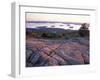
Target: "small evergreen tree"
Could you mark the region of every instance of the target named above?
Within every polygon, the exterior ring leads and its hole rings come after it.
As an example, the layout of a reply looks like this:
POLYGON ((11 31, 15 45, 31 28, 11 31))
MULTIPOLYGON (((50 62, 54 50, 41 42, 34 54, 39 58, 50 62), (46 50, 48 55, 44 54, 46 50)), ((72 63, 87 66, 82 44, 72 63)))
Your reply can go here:
POLYGON ((80 28, 79 31, 78 31, 80 36, 82 37, 89 36, 89 31, 88 27, 90 27, 86 24, 88 23, 83 23, 80 28))

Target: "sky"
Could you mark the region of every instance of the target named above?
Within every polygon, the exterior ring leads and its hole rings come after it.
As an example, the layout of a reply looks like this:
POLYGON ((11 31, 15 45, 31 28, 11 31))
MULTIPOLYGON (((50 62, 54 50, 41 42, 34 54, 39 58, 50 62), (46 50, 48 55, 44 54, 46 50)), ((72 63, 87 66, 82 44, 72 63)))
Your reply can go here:
POLYGON ((68 15, 54 14, 48 14, 34 13, 26 13, 26 21, 57 21, 68 22, 72 22, 85 23, 89 23, 89 17, 91 16, 81 15, 68 15))
MULTIPOLYGON (((54 22, 52 21, 57 22, 57 21, 60 22, 65 22, 80 23, 89 23, 90 21, 90 16, 78 15, 68 15, 54 14, 48 14, 34 13, 26 13, 26 21, 33 21, 31 22, 37 21, 41 21, 39 22, 44 21, 49 21, 54 22)), ((28 28, 36 28, 38 26, 49 26, 47 27, 56 26, 53 28, 60 28, 69 29, 69 27, 75 27, 72 29, 77 30, 82 26, 80 25, 70 24, 70 26, 65 25, 67 24, 57 23, 44 23, 46 24, 42 23, 27 23, 26 26, 28 28), (64 26, 59 26, 59 25, 63 25, 64 26)))

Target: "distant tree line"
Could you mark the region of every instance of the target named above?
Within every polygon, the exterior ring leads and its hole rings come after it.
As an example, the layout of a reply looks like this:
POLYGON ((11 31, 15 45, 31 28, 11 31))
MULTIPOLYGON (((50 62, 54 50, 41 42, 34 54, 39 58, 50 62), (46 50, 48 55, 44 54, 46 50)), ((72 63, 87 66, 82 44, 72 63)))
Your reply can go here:
POLYGON ((55 37, 55 39, 59 38, 62 39, 66 39, 78 37, 89 37, 89 31, 88 27, 89 27, 87 23, 83 23, 80 28, 77 32, 73 32, 67 33, 68 32, 64 33, 63 32, 61 33, 54 33, 50 32, 52 33, 48 32, 28 32, 26 29, 26 35, 30 37, 39 38, 47 38, 54 39, 55 37))

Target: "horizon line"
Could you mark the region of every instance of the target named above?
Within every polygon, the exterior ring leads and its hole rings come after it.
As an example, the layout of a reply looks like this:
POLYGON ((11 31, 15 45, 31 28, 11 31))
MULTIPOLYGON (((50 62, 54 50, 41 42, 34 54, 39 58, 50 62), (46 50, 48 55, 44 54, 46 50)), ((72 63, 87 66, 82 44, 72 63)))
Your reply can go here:
MULTIPOLYGON (((69 24, 73 24, 80 25, 84 23, 81 22, 70 22, 58 21, 26 21, 26 23, 58 23, 69 24)), ((83 22, 85 23, 87 22, 83 22)), ((89 24, 88 22, 87 24, 89 24)))

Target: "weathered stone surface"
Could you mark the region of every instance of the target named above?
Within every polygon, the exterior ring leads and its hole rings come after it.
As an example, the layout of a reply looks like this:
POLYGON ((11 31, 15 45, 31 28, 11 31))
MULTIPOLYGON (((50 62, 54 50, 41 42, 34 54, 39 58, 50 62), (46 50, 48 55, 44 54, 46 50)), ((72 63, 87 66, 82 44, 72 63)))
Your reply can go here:
POLYGON ((33 39, 28 39, 26 42, 26 65, 27 67, 42 66, 48 66, 63 65, 70 65, 85 64, 89 64, 89 40, 86 38, 80 38, 68 40, 53 40, 39 39, 35 39, 31 38, 33 39))

